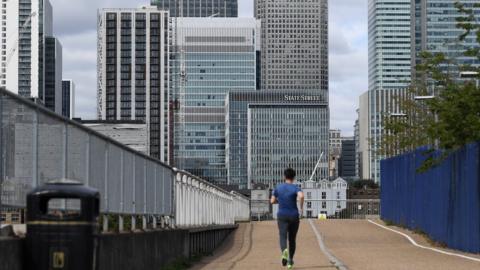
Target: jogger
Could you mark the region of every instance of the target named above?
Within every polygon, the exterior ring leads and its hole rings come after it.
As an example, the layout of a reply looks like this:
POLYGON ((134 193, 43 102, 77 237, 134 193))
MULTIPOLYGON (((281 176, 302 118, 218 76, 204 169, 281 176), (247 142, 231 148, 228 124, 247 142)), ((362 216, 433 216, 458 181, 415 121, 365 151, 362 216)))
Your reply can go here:
POLYGON ((273 193, 271 200, 272 204, 278 203, 279 205, 277 216, 279 232, 279 240, 282 253, 282 265, 288 267, 288 269, 293 269, 294 261, 293 261, 296 248, 296 237, 299 227, 301 214, 303 211, 304 196, 299 186, 293 183, 296 175, 295 171, 290 168, 285 170, 284 175, 285 179, 285 183, 277 186, 273 193), (297 205, 297 199, 299 200, 300 208, 300 213, 297 205), (288 240, 288 247, 287 244, 287 238, 288 240))

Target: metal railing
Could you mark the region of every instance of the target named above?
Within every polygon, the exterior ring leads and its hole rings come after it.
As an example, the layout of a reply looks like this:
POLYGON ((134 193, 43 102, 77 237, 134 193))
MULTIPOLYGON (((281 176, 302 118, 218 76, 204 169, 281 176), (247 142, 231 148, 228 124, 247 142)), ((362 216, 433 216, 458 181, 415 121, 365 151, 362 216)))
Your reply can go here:
POLYGON ((249 200, 242 195, 235 192, 228 192, 218 188, 210 183, 203 180, 195 176, 183 171, 179 171, 176 175, 176 181, 175 190, 176 194, 175 199, 176 211, 175 216, 177 225, 183 227, 190 227, 210 225, 216 225, 233 224, 238 221, 242 221, 249 220, 250 211, 249 206, 249 200))
POLYGON ((323 218, 332 219, 362 219, 379 217, 380 213, 380 199, 358 199, 336 200, 325 200, 317 199, 319 200, 306 199, 304 209, 304 218, 318 218, 321 214, 323 218))
MULTIPOLYGON (((380 199, 340 199, 336 200, 318 199, 305 199, 303 218, 314 218, 337 219, 361 219, 378 218, 380 214, 380 199)), ((276 213, 278 210, 278 205, 273 205, 273 217, 276 218, 276 213)))
POLYGON ((144 227, 150 222, 155 226, 161 222, 169 225, 190 226, 217 224, 230 224, 249 216, 248 200, 236 193, 229 193, 197 177, 178 170, 144 154, 140 153, 78 123, 58 115, 37 104, 16 95, 4 89, 0 89, 0 206, 22 208, 26 206, 26 194, 34 188, 52 180, 67 179, 75 180, 99 190, 101 194, 101 211, 104 216, 104 229, 109 229, 108 220, 114 216, 118 216, 120 230, 123 226, 125 216, 131 216, 132 229, 140 216, 144 227))

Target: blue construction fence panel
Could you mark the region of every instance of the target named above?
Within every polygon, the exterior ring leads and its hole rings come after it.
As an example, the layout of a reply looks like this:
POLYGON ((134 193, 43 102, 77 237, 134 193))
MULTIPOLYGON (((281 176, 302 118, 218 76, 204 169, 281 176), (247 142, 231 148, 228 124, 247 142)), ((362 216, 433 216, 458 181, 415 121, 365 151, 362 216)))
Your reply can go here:
POLYGON ((452 154, 440 165, 424 173, 419 173, 418 169, 426 158, 425 154, 426 148, 421 148, 416 151, 381 161, 381 216, 383 220, 414 230, 419 230, 427 234, 432 240, 446 245, 451 248, 467 252, 480 253, 480 247, 480 143, 475 143, 464 147, 452 154))

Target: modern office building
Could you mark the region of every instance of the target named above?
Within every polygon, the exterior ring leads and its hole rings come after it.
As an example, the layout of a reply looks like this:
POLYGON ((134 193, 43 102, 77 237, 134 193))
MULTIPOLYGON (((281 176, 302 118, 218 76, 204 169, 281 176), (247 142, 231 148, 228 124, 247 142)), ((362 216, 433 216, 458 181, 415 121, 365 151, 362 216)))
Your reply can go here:
POLYGON ((296 90, 294 91, 254 91, 250 92, 238 91, 231 91, 227 97, 226 110, 226 166, 228 170, 228 183, 238 185, 242 188, 251 188, 253 184, 259 183, 268 185, 272 187, 281 182, 284 169, 288 167, 296 168, 298 181, 304 181, 309 179, 322 153, 324 153, 313 180, 328 179, 329 124, 329 111, 326 97, 317 91, 313 92, 296 90))
MULTIPOLYGON (((52 78, 46 78, 48 72, 55 70, 60 71, 62 66, 53 68, 53 62, 47 63, 46 56, 53 55, 53 51, 47 52, 47 45, 51 48, 54 42, 52 38, 53 34, 53 19, 52 6, 48 0, 17 0, 15 1, 2 1, 1 4, 0 52, 1 50, 0 69, 0 86, 22 96, 38 100, 42 103, 46 102, 45 98, 46 84, 53 82, 52 78), (50 71, 46 70, 48 67, 50 71)), ((51 95, 53 91, 51 88, 48 93, 49 97, 48 103, 51 103, 51 95)), ((61 86, 57 82, 55 92, 60 91, 61 86)), ((61 55, 61 46, 59 46, 55 54, 61 55)), ((52 84, 47 87, 53 87, 52 84)))
POLYGON ((98 61, 97 65, 98 75, 98 118, 104 120, 141 120, 147 124, 149 135, 150 155, 168 163, 169 151, 169 91, 169 22, 168 11, 160 10, 156 7, 146 6, 136 9, 102 9, 98 15, 98 61))
POLYGON ((356 179, 356 156, 355 141, 353 137, 343 138, 341 144, 342 144, 341 157, 339 163, 339 176, 345 180, 352 181, 356 179))
POLYGON ((359 119, 359 144, 358 151, 361 175, 358 176, 362 179, 368 179, 380 182, 380 160, 384 157, 380 154, 382 139, 384 118, 392 114, 403 113, 398 105, 398 100, 407 94, 407 88, 400 88, 396 89, 377 89, 368 91, 360 96, 359 119))
POLYGON ((74 80, 63 80, 62 83, 62 114, 63 116, 71 119, 75 117, 75 85, 73 81, 74 80))
POLYGON ((328 93, 328 0, 255 0, 255 17, 262 21, 261 46, 261 88, 267 90, 310 91, 324 92, 328 93))
POLYGON ((56 112, 58 114, 62 114, 62 47, 60 43, 57 38, 53 37, 45 37, 45 57, 44 55, 45 62, 45 74, 44 103, 45 107, 51 110, 56 112))
POLYGON ((225 164, 225 96, 230 90, 247 91, 256 90, 256 46, 259 23, 253 18, 178 18, 172 28, 178 27, 176 34, 177 50, 172 50, 171 74, 172 98, 175 102, 174 132, 174 166, 188 171, 210 181, 224 185, 227 181, 227 172, 225 164))
MULTIPOLYGON (((421 60, 418 54, 423 51, 428 51, 434 53, 442 52, 459 64, 465 64, 479 67, 480 65, 478 58, 465 56, 464 53, 467 48, 472 48, 478 46, 474 31, 462 42, 459 41, 459 36, 464 33, 464 30, 457 28, 457 18, 462 15, 455 6, 456 1, 436 0, 414 0, 415 20, 412 20, 414 30, 412 33, 412 46, 415 50, 413 62, 418 64, 421 60)), ((479 0, 462 0, 461 2, 466 8, 473 9, 476 18, 480 17, 480 7, 474 7, 474 4, 478 4, 479 0)))
MULTIPOLYGON (((360 120, 359 151, 361 163, 362 178, 380 181, 380 161, 383 157, 378 152, 384 130, 383 119, 387 116, 398 111, 398 96, 405 95, 406 91, 416 73, 416 64, 420 63, 420 53, 425 50, 434 53, 442 52, 459 64, 468 64, 474 66, 480 66, 478 59, 464 56, 464 50, 475 46, 475 40, 474 33, 463 42, 459 42, 459 37, 464 31, 457 28, 456 18, 461 15, 455 7, 455 1, 437 0, 369 0, 369 92, 360 98, 364 105, 360 105, 360 118, 368 119, 367 124, 360 120)), ((461 2, 468 8, 473 8, 476 15, 480 17, 480 9, 473 6, 479 0, 466 0, 461 2)))
MULTIPOLYGON (((404 92, 411 82, 412 68, 412 11, 411 0, 369 0, 369 91, 361 98, 360 113, 364 120, 368 119, 364 126, 360 127, 360 132, 367 132, 360 135, 360 144, 363 157, 362 168, 363 179, 371 179, 380 182, 380 161, 382 157, 379 153, 379 147, 382 140, 384 117, 392 112, 387 109, 395 100, 395 95, 404 92), (365 142, 368 146, 362 146, 365 142)), ((360 121, 360 125, 364 122, 360 121)))
POLYGON ((152 0, 152 5, 157 5, 160 9, 169 10, 171 17, 238 17, 238 5, 237 0, 152 0), (183 10, 183 14, 181 13, 183 10))

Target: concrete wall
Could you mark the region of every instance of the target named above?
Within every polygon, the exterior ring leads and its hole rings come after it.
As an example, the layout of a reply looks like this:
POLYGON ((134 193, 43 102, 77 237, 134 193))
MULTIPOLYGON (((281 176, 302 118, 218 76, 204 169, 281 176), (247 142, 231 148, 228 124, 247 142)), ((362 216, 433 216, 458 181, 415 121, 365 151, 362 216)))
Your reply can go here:
MULTIPOLYGON (((201 254, 211 254, 225 239, 238 226, 214 226, 209 228, 185 229, 117 234, 107 234, 101 235, 99 239, 98 266, 98 270, 137 270, 154 269, 159 270, 178 259, 185 258, 201 254)), ((24 270, 22 265, 24 249, 24 241, 21 239, 0 239, 0 270, 24 270)))
POLYGON ((187 244, 188 236, 188 231, 184 230, 173 230, 171 231, 160 231, 140 233, 102 235, 99 242, 99 265, 98 269, 105 270, 114 270, 123 269, 127 270, 142 269, 158 269, 180 258, 188 256, 187 244))
POLYGON ((9 239, 11 238, 4 239, 0 238, 0 268, 3 270, 23 270, 23 249, 24 241, 21 239, 9 239))

